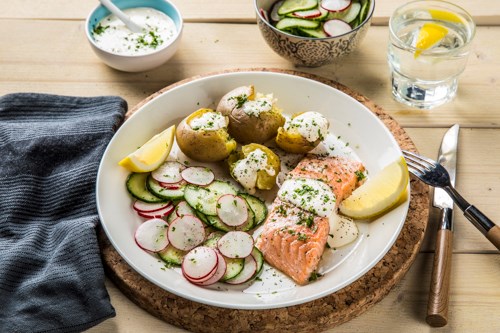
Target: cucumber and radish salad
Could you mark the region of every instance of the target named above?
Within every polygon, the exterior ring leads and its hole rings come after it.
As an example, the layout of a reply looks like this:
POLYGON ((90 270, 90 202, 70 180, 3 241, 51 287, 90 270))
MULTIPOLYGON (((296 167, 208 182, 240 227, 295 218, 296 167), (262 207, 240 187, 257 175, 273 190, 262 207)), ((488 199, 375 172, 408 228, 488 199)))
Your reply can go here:
POLYGON ((273 4, 269 12, 260 8, 260 13, 265 19, 279 30, 295 35, 304 37, 321 38, 339 36, 347 33, 354 29, 363 23, 368 16, 370 7, 370 0, 279 0, 273 4))
POLYGON ((135 200, 132 206, 137 215, 145 219, 135 232, 134 236, 136 244, 142 249, 159 257, 170 266, 180 267, 183 276, 191 283, 201 286, 206 286, 219 282, 230 284, 241 284, 252 280, 261 272, 264 261, 262 253, 254 246, 254 239, 250 232, 263 222, 267 216, 267 208, 264 202, 256 196, 240 192, 238 188, 226 181, 215 179, 213 171, 208 168, 199 166, 187 166, 176 161, 166 161, 157 169, 148 173, 131 173, 126 180, 126 189, 135 200))

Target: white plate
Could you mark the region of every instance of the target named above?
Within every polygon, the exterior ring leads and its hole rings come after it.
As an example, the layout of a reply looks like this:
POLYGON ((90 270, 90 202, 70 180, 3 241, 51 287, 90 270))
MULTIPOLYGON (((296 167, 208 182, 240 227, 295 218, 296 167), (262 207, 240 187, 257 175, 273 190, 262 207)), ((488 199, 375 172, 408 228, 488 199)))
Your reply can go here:
POLYGON ((392 135, 379 119, 368 109, 351 97, 329 86, 316 81, 293 75, 270 72, 255 72, 249 71, 220 74, 191 81, 168 90, 145 104, 121 126, 105 151, 99 170, 97 181, 97 199, 98 209, 104 230, 114 247, 130 266, 151 282, 170 292, 187 299, 215 306, 239 309, 263 309, 283 307, 304 303, 330 294, 352 283, 370 269, 386 254, 397 238, 406 218, 409 200, 372 223, 359 223, 361 235, 355 243, 324 256, 321 267, 326 274, 320 279, 305 286, 296 286, 285 276, 266 266, 260 280, 251 285, 233 286, 218 284, 209 288, 195 286, 184 279, 176 269, 166 269, 159 259, 136 246, 133 236, 135 229, 143 220, 136 215, 131 206, 132 201, 125 188, 125 182, 128 172, 117 165, 118 161, 159 132, 173 124, 178 124, 180 120, 200 107, 213 107, 225 93, 239 86, 253 84, 258 92, 273 93, 286 114, 310 110, 322 112, 330 121, 332 132, 342 137, 362 160, 371 176, 402 155, 400 149, 392 135))

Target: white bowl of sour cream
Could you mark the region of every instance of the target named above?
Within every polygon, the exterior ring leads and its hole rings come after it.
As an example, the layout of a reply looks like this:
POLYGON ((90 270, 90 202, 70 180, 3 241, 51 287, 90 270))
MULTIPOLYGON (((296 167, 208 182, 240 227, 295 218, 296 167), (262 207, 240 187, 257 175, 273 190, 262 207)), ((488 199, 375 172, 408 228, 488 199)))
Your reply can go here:
POLYGON ((170 59, 178 49, 182 35, 183 21, 180 13, 174 5, 165 0, 114 0, 113 3, 128 15, 132 20, 144 29, 137 34, 129 30, 116 16, 112 14, 102 5, 97 6, 87 17, 85 29, 88 40, 94 52, 107 65, 118 70, 129 72, 138 72, 150 70, 161 65, 170 59))

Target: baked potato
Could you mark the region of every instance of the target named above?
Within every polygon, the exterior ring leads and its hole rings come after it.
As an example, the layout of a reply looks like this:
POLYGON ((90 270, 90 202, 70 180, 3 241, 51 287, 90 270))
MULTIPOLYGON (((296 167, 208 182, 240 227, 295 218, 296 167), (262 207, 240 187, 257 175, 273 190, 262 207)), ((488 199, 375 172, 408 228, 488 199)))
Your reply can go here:
POLYGON ((241 150, 233 152, 228 158, 228 162, 231 176, 245 188, 245 190, 252 194, 256 189, 269 190, 273 188, 276 183, 276 179, 280 171, 280 159, 272 150, 260 144, 252 143, 241 147, 241 150))
POLYGON ((218 105, 216 110, 229 118, 228 133, 238 142, 242 144, 255 143, 265 143, 276 136, 278 128, 284 125, 285 119, 281 113, 281 111, 276 105, 275 100, 271 94, 267 95, 256 93, 253 85, 237 87, 223 96, 218 105))
POLYGON ((290 153, 295 153, 304 154, 315 148, 325 137, 328 133, 329 123, 327 119, 321 114, 317 112, 309 111, 306 112, 295 114, 291 119, 287 120, 284 126, 279 128, 275 140, 277 145, 283 150, 290 153))
POLYGON ((237 146, 236 141, 230 137, 227 131, 228 120, 227 117, 211 109, 203 108, 196 111, 181 121, 176 130, 176 140, 179 147, 185 155, 194 160, 202 162, 214 162, 223 160, 229 156, 231 152, 235 150, 237 146))

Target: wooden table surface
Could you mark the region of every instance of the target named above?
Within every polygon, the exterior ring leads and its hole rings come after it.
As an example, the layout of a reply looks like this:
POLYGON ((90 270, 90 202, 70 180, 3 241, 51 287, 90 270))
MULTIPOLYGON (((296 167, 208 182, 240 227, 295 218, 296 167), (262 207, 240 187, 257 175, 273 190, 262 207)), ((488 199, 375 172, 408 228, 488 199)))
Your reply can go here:
MULTIPOLYGON (((457 189, 494 221, 500 222, 500 71, 500 2, 488 0, 460 0, 454 1, 471 12, 479 26, 467 68, 460 78, 457 99, 432 111, 413 110, 397 103, 391 97, 386 55, 388 36, 387 20, 394 9, 405 1, 378 1, 372 26, 361 46, 340 65, 330 65, 315 69, 297 68, 273 53, 262 38, 256 24, 252 0, 175 0, 185 19, 183 40, 179 51, 169 62, 154 71, 141 73, 123 73, 107 67, 94 55, 85 38, 84 23, 86 16, 98 2, 88 0, 18 0, 0 2, 0 95, 17 92, 38 92, 81 96, 118 95, 126 99, 131 107, 156 91, 179 80, 195 75, 236 68, 267 67, 300 70, 335 80, 361 93, 379 105, 406 129, 421 153, 435 158, 443 134, 448 127, 456 123, 460 124, 457 189)), ((435 241, 436 215, 433 211, 421 250, 408 274, 381 302, 362 315, 329 332, 500 332, 500 257, 497 251, 460 213, 456 212, 449 318, 449 324, 444 328, 432 329, 424 322, 435 241)), ((131 302, 108 280, 106 284, 118 316, 93 328, 88 332, 186 332, 154 317, 131 302)))

